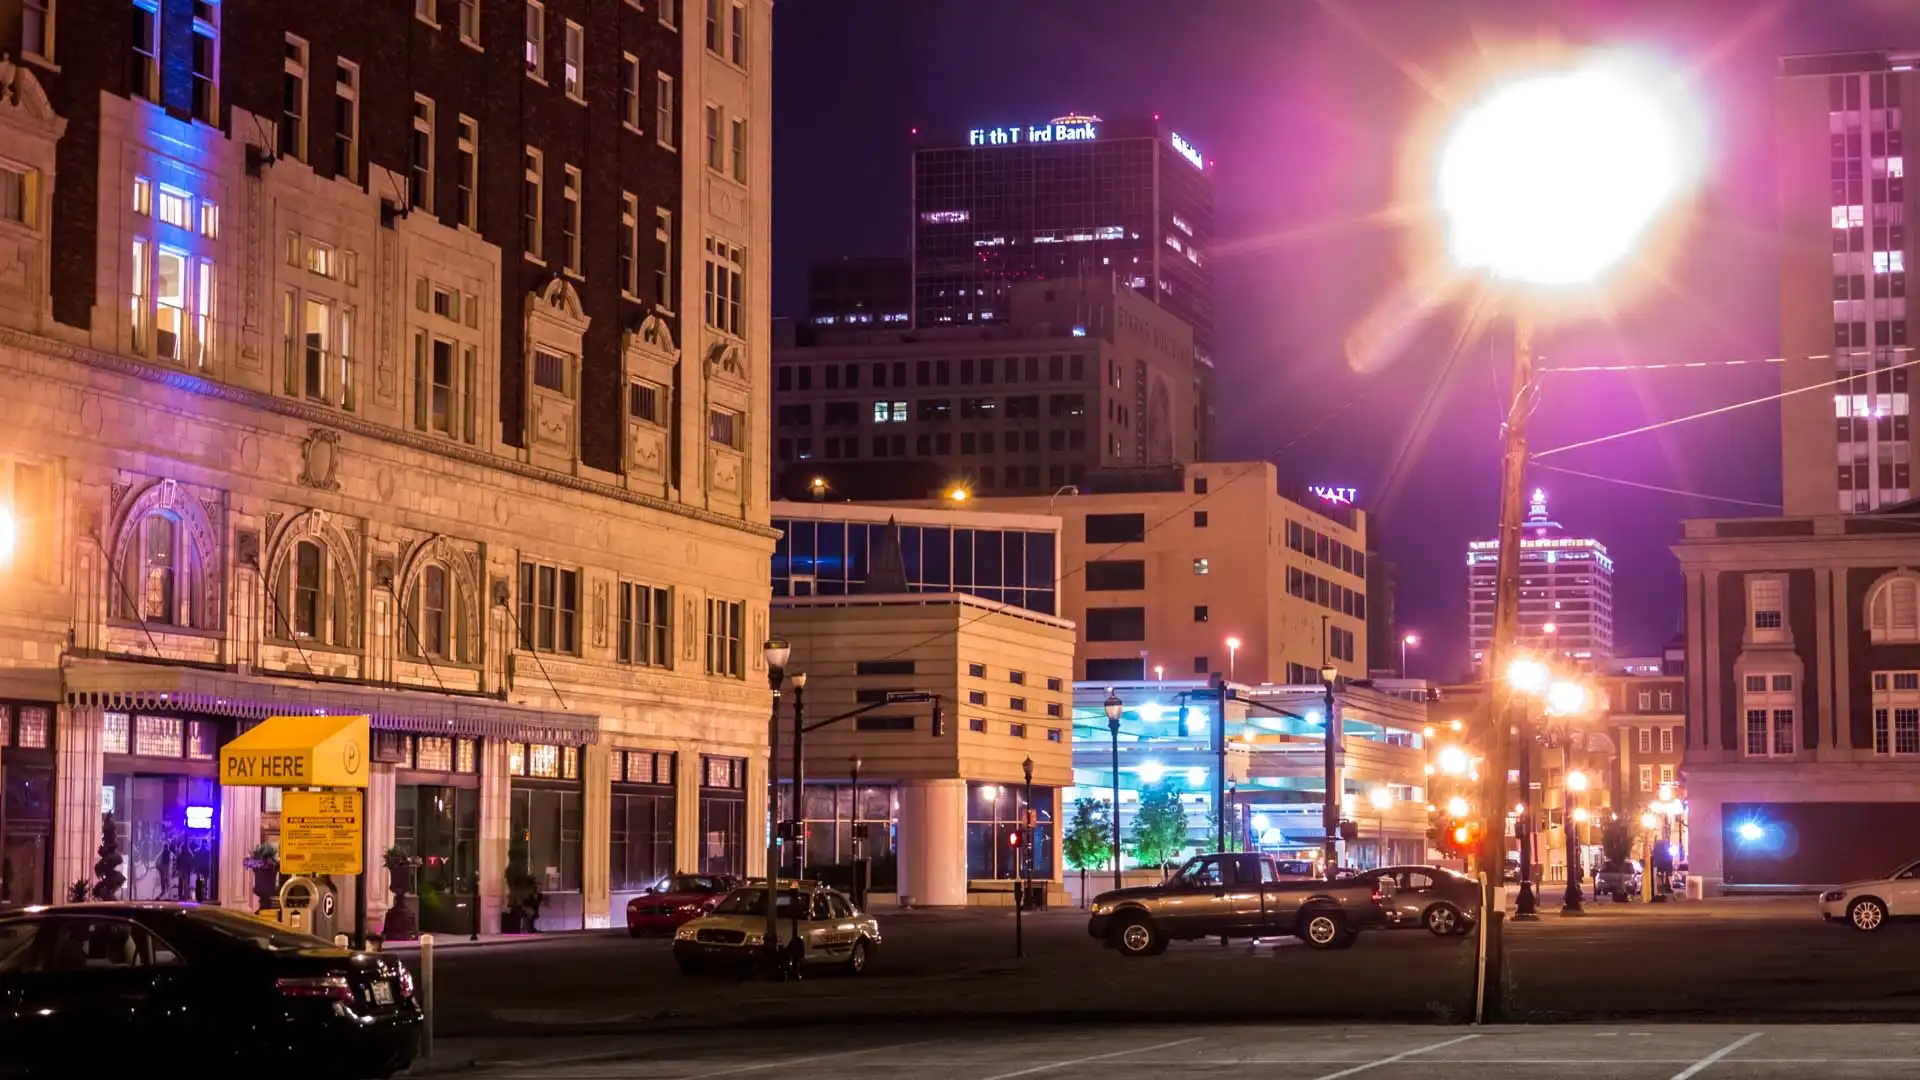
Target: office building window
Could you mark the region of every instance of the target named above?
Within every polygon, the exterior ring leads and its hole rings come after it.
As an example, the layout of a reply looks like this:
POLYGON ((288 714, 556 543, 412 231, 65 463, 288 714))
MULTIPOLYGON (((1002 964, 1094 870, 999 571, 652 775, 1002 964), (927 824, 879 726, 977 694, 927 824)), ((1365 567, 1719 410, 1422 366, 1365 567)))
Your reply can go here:
POLYGON ((434 169, 435 105, 432 100, 416 94, 414 99, 410 153, 409 193, 411 205, 429 214, 434 212, 434 169))
POLYGON ((334 156, 334 175, 356 181, 358 177, 360 71, 358 65, 346 60, 336 60, 333 128, 334 156))
POLYGON ((526 10, 525 21, 524 63, 528 76, 544 82, 545 22, 545 10, 543 5, 536 0, 529 0, 526 10))
MULTIPOLYGON (((301 161, 306 161, 307 82, 309 46, 306 40, 287 34, 284 48, 281 113, 278 137, 279 155, 301 161)), ((154 70, 152 96, 158 96, 157 65, 154 70)), ((154 26, 154 44, 157 50, 157 14, 154 26)), ((136 33, 138 29, 140 6, 136 4, 136 33)))
MULTIPOLYGON (((191 87, 190 108, 192 117, 197 121, 208 124, 217 124, 221 4, 207 0, 194 0, 190 62, 191 87)), ((50 0, 24 0, 23 32, 33 20, 36 8, 40 9, 40 21, 45 25, 51 25, 46 16, 50 0)), ((23 43, 23 48, 30 53, 34 51, 30 40, 23 43)))
POLYGON ((524 651, 577 654, 579 650, 580 603, 580 571, 525 561, 519 566, 519 607, 518 628, 519 648, 524 651))
POLYGON ((537 261, 543 259, 544 191, 543 153, 536 148, 526 147, 524 159, 522 202, 523 247, 526 256, 537 261))
POLYGON ((1741 704, 1744 721, 1744 753, 1748 758, 1791 757, 1795 752, 1795 716, 1797 703, 1794 696, 1795 677, 1787 672, 1744 675, 1741 704))

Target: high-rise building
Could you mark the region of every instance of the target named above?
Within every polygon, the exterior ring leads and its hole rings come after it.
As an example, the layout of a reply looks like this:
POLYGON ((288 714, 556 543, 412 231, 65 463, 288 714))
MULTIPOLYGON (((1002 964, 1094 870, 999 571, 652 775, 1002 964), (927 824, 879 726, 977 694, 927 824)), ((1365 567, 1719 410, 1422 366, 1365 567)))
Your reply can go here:
MULTIPOLYGON (((1534 490, 1522 532, 1519 639, 1523 643, 1579 661, 1609 657, 1613 646, 1612 601, 1613 565, 1604 545, 1596 539, 1568 536, 1563 526, 1549 518, 1544 490, 1534 490)), ((1470 638, 1473 666, 1481 666, 1492 641, 1499 543, 1498 539, 1471 541, 1467 554, 1469 572, 1470 638)))
POLYGON ((1917 208, 1904 182, 1903 102, 1920 107, 1920 51, 1793 56, 1782 59, 1775 97, 1782 371, 1783 496, 1786 514, 1870 511, 1913 499, 1914 434, 1909 386, 1912 360, 1907 274, 1916 251, 1906 218, 1917 208), (1850 376, 1850 381, 1826 392, 1794 393, 1850 376))
POLYGON ((925 329, 798 326, 775 347, 776 453, 777 486, 791 498, 808 498, 817 479, 837 498, 916 498, 958 483, 981 495, 1052 494, 1096 468, 1123 466, 1162 466, 1194 460, 1192 345, 1187 325, 1138 294, 1103 277, 1021 283, 1007 291, 1005 322, 925 329), (904 488, 875 481, 903 477, 904 488))
MULTIPOLYGON (((0 901, 53 902, 94 872, 104 826, 122 837, 121 899, 203 899, 236 908, 255 904, 249 851, 290 842, 278 789, 253 786, 220 759, 233 740, 281 733, 274 760, 357 773, 365 790, 363 864, 395 849, 420 865, 423 928, 461 932, 537 890, 543 927, 606 927, 631 897, 671 872, 761 873, 766 847, 768 465, 772 2, 528 5, 64 0, 16 7, 1 22, 0 187, 0 374, 7 424, 0 469, 0 901)), ((362 897, 377 928, 390 891, 362 897)))
POLYGON ((808 323, 823 327, 890 327, 902 330, 911 324, 912 294, 911 260, 903 257, 842 259, 814 263, 808 269, 808 323))
POLYGON ((1189 140, 1157 120, 1109 123, 1097 117, 1070 115, 1043 122, 973 129, 960 138, 929 142, 916 151, 914 167, 914 317, 918 328, 1005 320, 1008 287, 1022 282, 1091 275, 1108 276, 1154 300, 1192 327, 1197 394, 1193 421, 1204 455, 1211 445, 1214 321, 1212 274, 1213 192, 1210 162, 1189 140))

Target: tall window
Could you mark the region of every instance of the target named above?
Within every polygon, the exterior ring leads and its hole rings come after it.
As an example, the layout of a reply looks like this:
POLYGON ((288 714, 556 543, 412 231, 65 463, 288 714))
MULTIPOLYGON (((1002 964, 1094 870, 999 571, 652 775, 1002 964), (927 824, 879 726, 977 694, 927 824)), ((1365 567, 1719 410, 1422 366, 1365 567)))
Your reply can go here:
POLYGON ((676 310, 673 287, 675 259, 671 211, 656 207, 654 294, 653 301, 660 310, 671 313, 676 310))
MULTIPOLYGON (((216 270, 211 260, 190 258, 186 253, 141 237, 133 238, 130 261, 131 344, 134 352, 196 367, 204 366, 211 357, 216 270)), ((187 233, 192 220, 188 216, 179 228, 187 233)))
POLYGON ((618 660, 622 663, 662 667, 671 666, 670 634, 672 614, 669 591, 664 588, 623 581, 619 586, 618 660))
POLYGON ((112 599, 113 614, 120 618, 186 628, 214 629, 201 623, 212 619, 209 612, 204 620, 200 602, 205 570, 178 517, 156 510, 131 525, 112 599))
POLYGON ((525 150, 522 199, 524 250, 527 256, 537 260, 543 258, 543 156, 540 150, 530 147, 525 150))
POLYGON ((462 115, 457 118, 456 201, 456 217, 459 224, 477 230, 477 202, 478 168, 477 150, 478 136, 477 121, 470 116, 462 115))
POLYGON ((563 167, 563 256, 566 269, 577 276, 583 269, 582 244, 582 177, 579 169, 568 165, 563 167))
POLYGON ((461 42, 478 47, 480 43, 480 0, 458 0, 458 32, 461 42))
POLYGON ((745 326, 742 314, 743 252, 738 246, 710 236, 706 240, 704 291, 704 306, 705 324, 710 328, 735 337, 744 337, 745 326))
POLYGON ((705 48, 716 55, 723 55, 723 14, 726 0, 705 0, 705 48))
POLYGON ((278 151, 283 156, 305 162, 307 151, 306 129, 307 117, 307 85, 309 48, 306 40, 287 34, 284 49, 282 92, 282 110, 279 128, 278 151))
POLYGON ((737 66, 745 67, 746 61, 746 6, 738 0, 732 0, 730 5, 728 31, 728 58, 737 66))
POLYGON ((657 72, 655 87, 655 117, 654 128, 658 144, 671 150, 677 145, 677 125, 675 115, 674 77, 664 72, 657 72))
POLYGON ((316 540, 302 540, 295 543, 282 565, 276 583, 272 625, 274 638, 338 647, 351 646, 350 583, 334 562, 328 549, 316 540))
POLYGON ((725 166, 723 134, 724 119, 722 109, 718 106, 709 104, 705 109, 705 132, 706 164, 709 169, 716 172, 724 172, 725 166))
POLYGON ((630 53, 623 53, 621 62, 622 116, 625 125, 637 132, 641 130, 642 114, 642 68, 637 57, 630 53))
POLYGON ((55 30, 53 0, 23 0, 21 8, 21 47, 23 54, 52 62, 55 57, 55 30))
POLYGON ((128 90, 131 95, 157 101, 160 95, 160 74, 159 61, 160 31, 159 0, 133 0, 130 10, 130 50, 128 58, 128 90))
POLYGON ((659 21, 662 25, 672 29, 677 29, 681 4, 681 0, 656 0, 656 7, 659 21))
POLYGON ((286 344, 291 394, 350 411, 354 408, 353 331, 353 309, 323 296, 309 295, 299 290, 287 290, 283 300, 283 316, 289 331, 286 344))
POLYGON ((737 450, 742 449, 743 417, 733 410, 717 408, 709 410, 709 439, 714 444, 737 450))
POLYGON ((1749 620, 1751 640, 1757 643, 1775 643, 1787 640, 1784 625, 1784 580, 1773 577, 1755 577, 1748 579, 1749 620))
POLYGON ((744 678, 743 647, 743 603, 710 598, 707 603, 706 674, 732 678, 744 678))
POLYGON ((584 28, 576 23, 568 21, 564 24, 563 37, 563 86, 566 94, 576 100, 584 100, 584 28))
POLYGON ((334 104, 334 175, 358 181, 359 103, 360 72, 356 63, 337 59, 334 104))
POLYGON ((409 591, 406 613, 412 632, 405 642, 408 655, 460 663, 472 663, 473 655, 468 628, 470 599, 459 586, 458 580, 445 564, 434 562, 421 569, 409 591))
POLYGON ((1872 675, 1873 698, 1874 754, 1884 756, 1903 756, 1920 755, 1920 671, 1878 671, 1872 675))
POLYGON ((579 571, 522 561, 520 568, 519 643, 521 650, 552 653, 577 654, 579 647, 579 571))
POLYGON ((638 272, 639 242, 638 223, 639 205, 637 197, 632 192, 622 192, 618 258, 618 270, 620 286, 623 295, 634 299, 638 294, 638 272))
POLYGON ((1791 757, 1795 752, 1795 722, 1796 702, 1794 694, 1795 676, 1787 673, 1744 674, 1741 702, 1744 720, 1744 751, 1746 757, 1791 757))
POLYGON ((529 0, 526 10, 525 23, 525 65, 528 75, 544 82, 545 20, 545 8, 536 0, 529 0))
MULTIPOLYGON (((217 122, 218 101, 217 97, 220 19, 220 4, 206 0, 195 0, 193 7, 191 54, 191 114, 195 120, 209 125, 217 122)), ((45 4, 46 0, 27 0, 29 9, 36 1, 45 4)))
POLYGON ((129 349, 136 354, 144 354, 147 349, 151 320, 152 259, 150 242, 142 237, 135 237, 132 242, 130 261, 131 340, 129 349))
POLYGON ((1868 604, 1870 638, 1875 643, 1920 642, 1920 578, 1896 577, 1882 583, 1872 594, 1868 604))
POLYGON ((477 378, 477 351, 470 345, 465 345, 420 330, 415 336, 416 423, 418 429, 473 443, 476 439, 474 386, 477 378))
POLYGON ((421 95, 415 95, 410 148, 410 176, 409 189, 411 205, 428 213, 433 213, 435 105, 432 100, 421 95))
POLYGON ((747 169, 748 161, 746 120, 741 118, 733 118, 730 123, 730 138, 731 174, 733 179, 743 184, 747 181, 747 169))

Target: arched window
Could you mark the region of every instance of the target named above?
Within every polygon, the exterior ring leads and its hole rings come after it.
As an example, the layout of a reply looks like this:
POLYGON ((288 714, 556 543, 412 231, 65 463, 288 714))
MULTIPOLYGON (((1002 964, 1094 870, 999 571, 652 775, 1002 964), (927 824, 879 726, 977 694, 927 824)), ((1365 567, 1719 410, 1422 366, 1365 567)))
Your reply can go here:
POLYGON ((191 544, 185 542, 185 531, 177 517, 166 511, 152 511, 132 522, 127 540, 122 546, 119 587, 114 591, 113 613, 116 617, 163 625, 204 629, 197 607, 203 569, 191 544))
POLYGON ((1871 640, 1876 643, 1920 641, 1920 579, 1902 575, 1883 581, 1872 593, 1869 602, 1869 628, 1871 640))
POLYGON ((410 588, 405 609, 406 625, 402 627, 403 645, 408 656, 461 663, 472 663, 471 637, 469 625, 471 599, 457 576, 445 564, 430 561, 420 569, 410 588))
POLYGON ((281 563, 274 592, 273 635, 275 639, 339 647, 351 645, 350 593, 327 546, 316 539, 304 539, 294 543, 290 552, 281 563))

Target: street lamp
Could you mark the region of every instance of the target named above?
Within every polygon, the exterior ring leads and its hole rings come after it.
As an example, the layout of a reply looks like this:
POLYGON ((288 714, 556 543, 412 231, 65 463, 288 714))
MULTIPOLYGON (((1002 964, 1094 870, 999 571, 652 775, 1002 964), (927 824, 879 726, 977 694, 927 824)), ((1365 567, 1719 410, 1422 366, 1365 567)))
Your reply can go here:
POLYGON ((0 563, 10 562, 17 540, 17 526, 15 517, 11 508, 7 506, 0 506, 0 563))
POLYGON ((1584 812, 1574 806, 1577 794, 1587 789, 1588 782, 1584 772, 1572 770, 1566 774, 1566 793, 1562 824, 1566 857, 1567 877, 1562 910, 1563 915, 1584 914, 1581 884, 1584 869, 1580 859, 1574 826, 1584 812))
MULTIPOLYGON (((804 689, 807 683, 807 674, 801 671, 790 678, 793 691, 794 742, 792 755, 791 800, 789 819, 793 830, 793 843, 794 877, 796 881, 804 878, 805 814, 804 794, 805 778, 804 739, 805 732, 804 689)), ((794 940, 798 940, 797 921, 794 940)))
POLYGON ((784 974, 779 959, 777 908, 780 845, 777 825, 779 736, 780 728, 779 706, 781 689, 791 652, 790 644, 784 639, 770 638, 763 645, 763 657, 767 666, 769 686, 772 694, 769 740, 768 788, 770 829, 767 839, 765 917, 763 943, 769 972, 778 978, 784 974))
POLYGON ((1118 747, 1118 740, 1124 704, 1115 691, 1111 690, 1104 704, 1104 709, 1108 722, 1111 740, 1112 790, 1112 854, 1114 885, 1115 890, 1122 888, 1120 802, 1120 777, 1118 747))
POLYGON ((1419 635, 1410 633, 1402 637, 1400 643, 1401 662, 1400 669, 1401 678, 1407 677, 1407 651, 1409 647, 1418 647, 1420 643, 1419 635))
POLYGON ((809 488, 811 496, 815 501, 823 501, 829 487, 825 477, 816 475, 809 481, 809 488))
POLYGON ((1030 889, 1034 846, 1033 832, 1037 824, 1037 816, 1032 803, 1033 759, 1027 755, 1022 764, 1024 780, 1022 820, 1019 827, 1025 831, 1018 853, 1015 877, 1017 891, 1016 900, 1016 956, 1024 959, 1023 912, 1028 900, 1027 894, 1030 889))
POLYGON ((963 485, 956 485, 947 490, 946 497, 948 501, 958 504, 967 502, 971 497, 971 491, 963 485))
POLYGON ((1224 641, 1229 651, 1229 660, 1228 681, 1233 681, 1235 672, 1237 653, 1242 644, 1240 638, 1230 636, 1224 641))
POLYGON ((1463 796, 1455 795, 1448 799, 1446 806, 1449 816, 1456 819, 1465 817, 1469 811, 1469 803, 1463 796))
POLYGON ((1469 765, 1468 757, 1465 751, 1458 747, 1451 747, 1442 748, 1438 756, 1438 763, 1439 769, 1443 774, 1451 776, 1458 776, 1467 772, 1469 765))
POLYGON ((1371 805, 1376 811, 1379 822, 1379 838, 1378 867, 1389 866, 1386 815, 1393 805, 1394 799, 1392 792, 1388 787, 1380 786, 1372 790, 1369 797, 1371 805))
POLYGON ((1339 671, 1328 663, 1320 670, 1323 686, 1323 748, 1324 754, 1323 799, 1323 856, 1326 872, 1330 880, 1338 867, 1337 841, 1339 822, 1338 744, 1340 740, 1341 726, 1336 707, 1335 686, 1339 671))

